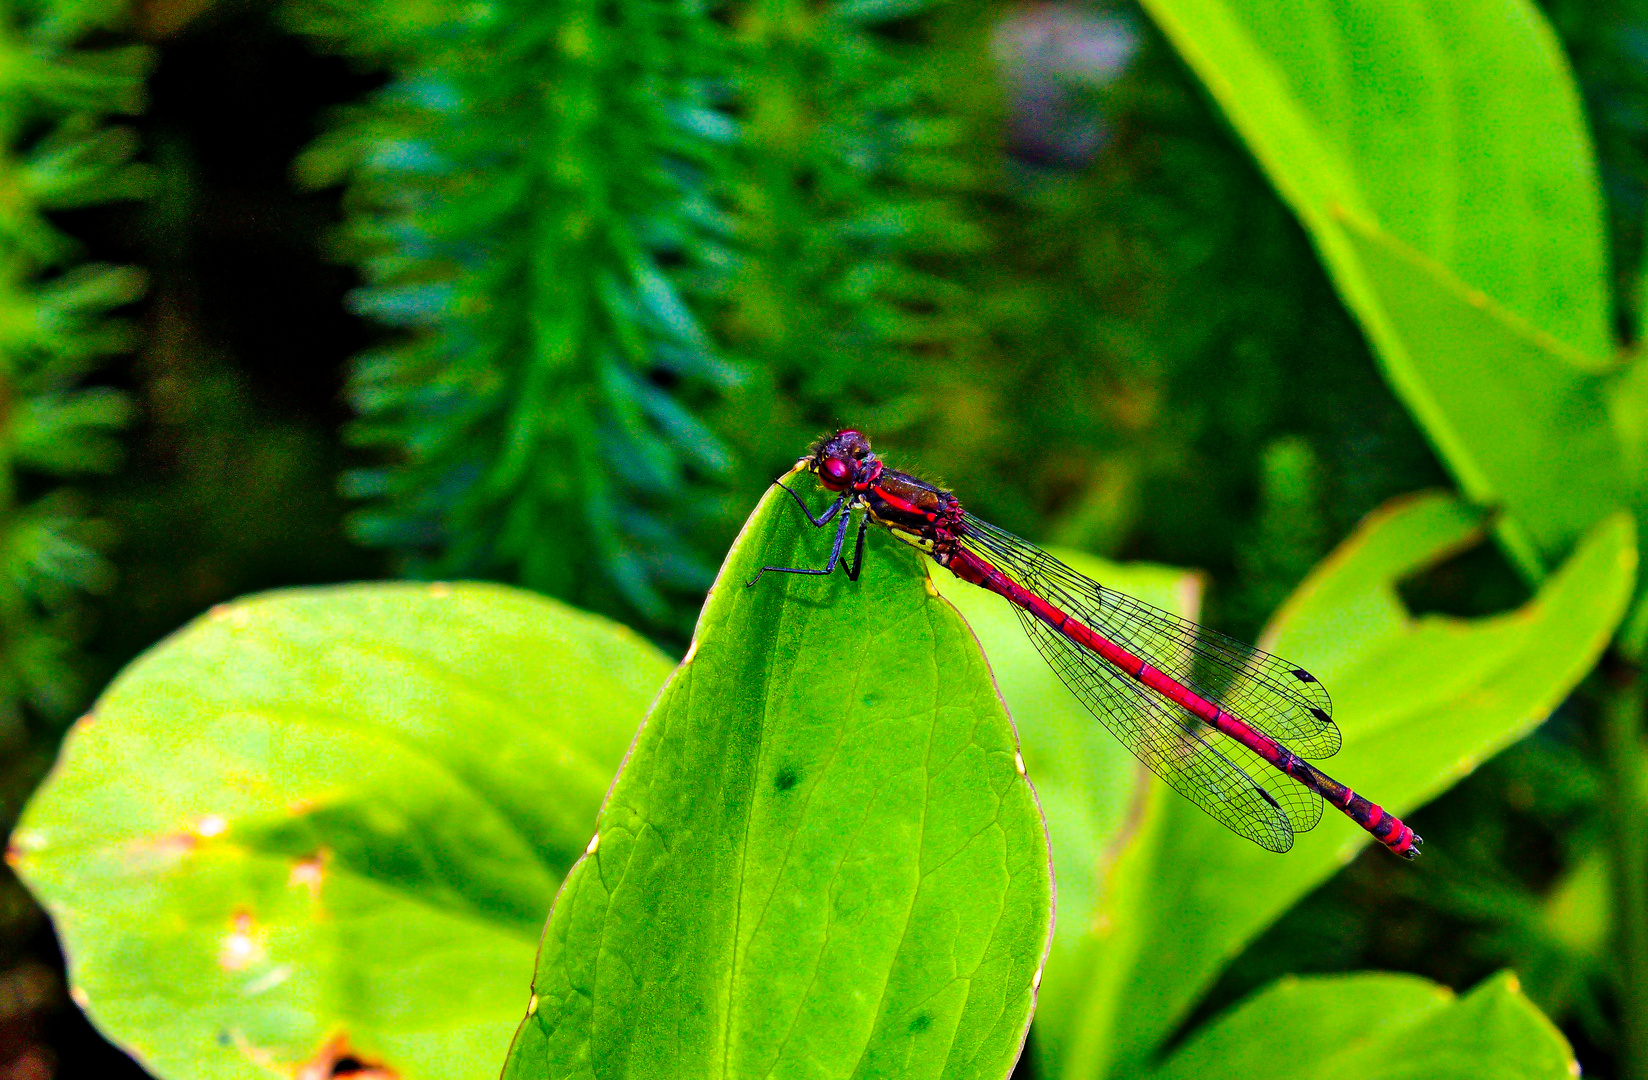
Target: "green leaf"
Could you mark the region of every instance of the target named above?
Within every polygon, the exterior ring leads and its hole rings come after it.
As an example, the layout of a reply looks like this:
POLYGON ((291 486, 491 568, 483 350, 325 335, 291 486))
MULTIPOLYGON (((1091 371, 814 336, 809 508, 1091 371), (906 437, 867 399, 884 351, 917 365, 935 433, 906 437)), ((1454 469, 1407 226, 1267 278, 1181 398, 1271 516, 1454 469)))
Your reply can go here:
POLYGON ((1466 492, 1479 504, 1505 508, 1497 527, 1508 552, 1535 578, 1625 496, 1600 376, 1612 353, 1601 203, 1595 166, 1574 83, 1547 23, 1528 0, 1464 0, 1448 4, 1335 0, 1144 0, 1145 6, 1207 86, 1314 240, 1343 299, 1362 324, 1395 389, 1418 419, 1466 492))
POLYGON ((1611 873, 1606 850, 1599 846, 1583 852, 1553 885, 1541 902, 1535 915, 1551 941, 1574 956, 1596 961, 1606 958, 1615 938, 1611 873))
POLYGON ((1579 1074, 1579 1066, 1562 1034, 1521 992, 1514 976, 1506 973, 1485 981, 1461 999, 1446 988, 1414 976, 1382 974, 1282 979, 1200 1031, 1153 1076, 1153 1080, 1199 1080, 1210 1075, 1229 1080, 1278 1080, 1303 1076, 1354 1077, 1358 1080, 1537 1080, 1566 1080, 1579 1074))
POLYGON ((809 528, 786 494, 774 487, 747 524, 712 590, 689 654, 665 687, 603 808, 596 840, 568 877, 545 931, 531 1010, 516 1039, 506 1077, 706 1077, 1006 1077, 1020 1051, 1051 926, 1051 878, 1046 840, 1033 791, 1022 775, 1013 731, 976 642, 952 607, 928 589, 919 554, 878 532, 870 537, 862 579, 769 574, 753 589, 744 586, 764 565, 821 566, 833 530, 809 528))
POLYGON ((343 1051, 409 1078, 492 1077, 519 1014, 541 922, 562 876, 584 846, 602 795, 669 662, 624 627, 502 586, 394 584, 273 592, 216 609, 134 662, 71 733, 55 771, 29 805, 12 840, 11 863, 51 913, 68 955, 76 995, 98 1026, 161 1077, 251 1079, 343 1051))
MULTIPOLYGON (((1613 376, 1608 388, 1610 413, 1619 445, 1621 471, 1632 483, 1631 498, 1639 522, 1648 519, 1648 360, 1644 359, 1639 345, 1636 355, 1613 376)), ((1631 613, 1622 627, 1616 643, 1622 653, 1634 663, 1640 663, 1648 646, 1648 589, 1641 589, 1631 613)))
MULTIPOLYGON (((1025 764, 1045 812, 1058 892, 1058 920, 1040 991, 1037 1050, 1040 1055, 1057 1054, 1054 1041, 1067 1019, 1059 1014, 1080 996, 1080 982, 1090 974, 1079 960, 1097 908, 1103 873, 1130 818, 1140 812, 1149 773, 1067 689, 1031 643, 1008 601, 941 571, 932 577, 941 594, 961 612, 983 647, 999 689, 1019 730, 1025 764)), ((1116 564, 1074 550, 1049 549, 1073 568, 1108 586, 1192 620, 1199 615, 1203 579, 1196 572, 1149 564, 1116 564)))
MULTIPOLYGON (((1397 813, 1407 813, 1540 723, 1592 666, 1624 612, 1636 569, 1635 533, 1629 516, 1617 513, 1598 525, 1566 564, 1523 609, 1475 620, 1408 616, 1395 592, 1395 581, 1474 542, 1481 530, 1476 516, 1449 496, 1431 495, 1396 502, 1375 514, 1310 576, 1279 613, 1261 645, 1312 670, 1332 692, 1345 746, 1327 770, 1397 813)), ((1103 899, 1077 961, 1086 972, 1074 1001, 1055 1001, 1051 984, 1043 1012, 1046 1044, 1059 1049, 1043 1063, 1047 1076, 1086 1080, 1138 1072, 1230 959, 1266 926, 1370 842, 1366 834, 1334 813, 1279 858, 1235 836, 1158 783, 1105 879, 1103 899)), ((1432 850, 1422 856, 1415 873, 1448 854, 1432 850)))

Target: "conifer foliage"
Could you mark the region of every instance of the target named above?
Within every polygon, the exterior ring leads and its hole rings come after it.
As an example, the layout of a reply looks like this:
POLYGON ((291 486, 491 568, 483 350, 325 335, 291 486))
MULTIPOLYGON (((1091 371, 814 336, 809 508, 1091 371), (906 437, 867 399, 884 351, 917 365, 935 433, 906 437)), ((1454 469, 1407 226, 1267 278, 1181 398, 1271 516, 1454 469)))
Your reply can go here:
POLYGON ((820 429, 848 421, 895 439, 929 416, 936 371, 979 350, 978 328, 967 313, 972 297, 958 284, 954 261, 978 253, 989 241, 966 202, 982 185, 973 162, 962 146, 967 122, 946 110, 934 59, 941 55, 913 33, 909 5, 870 0, 822 5, 796 0, 752 0, 736 9, 733 20, 742 126, 723 191, 736 226, 740 259, 717 324, 720 337, 747 365, 765 393, 743 396, 744 416, 731 409, 717 423, 761 467, 794 452, 820 429))
POLYGON ((713 273, 717 260, 705 187, 725 122, 706 107, 715 84, 709 20, 696 7, 667 0, 570 0, 412 6, 384 1, 296 8, 293 22, 338 49, 388 65, 393 79, 314 148, 302 166, 312 182, 347 179, 350 216, 344 243, 369 282, 356 298, 357 309, 397 332, 386 347, 358 359, 352 379, 356 443, 390 456, 389 465, 352 474, 351 492, 371 501, 353 522, 358 539, 395 549, 412 575, 509 579, 588 606, 664 620, 670 591, 702 590, 709 570, 680 555, 681 509, 728 467, 726 452, 683 401, 725 387, 732 379, 682 299, 683 280, 713 273))
POLYGON ((901 13, 891 7, 756 0, 709 15, 680 0, 570 0, 478 6, 310 3, 292 9, 295 25, 336 48, 389 66, 393 82, 340 124, 304 159, 310 180, 349 182, 346 252, 369 278, 357 306, 400 336, 354 366, 355 441, 393 460, 352 476, 351 492, 369 501, 354 521, 357 538, 398 551, 409 575, 500 578, 661 627, 689 625, 710 570, 742 513, 717 494, 735 486, 746 498, 849 404, 857 420, 894 432, 920 414, 915 371, 949 332, 954 290, 917 264, 919 257, 974 248, 977 231, 954 213, 947 150, 956 133, 927 104, 922 71, 881 28, 901 13))
POLYGON ((136 271, 80 261, 75 244, 47 218, 50 212, 139 195, 144 173, 129 162, 136 140, 129 131, 105 124, 108 114, 131 114, 141 109, 148 53, 138 46, 82 47, 81 41, 119 21, 126 6, 113 0, 51 0, 43 3, 8 3, 0 8, 0 179, 6 194, 0 213, 0 443, 6 455, 0 471, 0 711, 11 728, 28 712, 55 719, 82 703, 74 651, 81 595, 106 587, 111 574, 95 543, 98 531, 59 479, 112 470, 120 458, 115 434, 128 417, 128 402, 114 390, 81 385, 101 360, 128 347, 130 333, 107 312, 135 298, 142 284, 136 271))

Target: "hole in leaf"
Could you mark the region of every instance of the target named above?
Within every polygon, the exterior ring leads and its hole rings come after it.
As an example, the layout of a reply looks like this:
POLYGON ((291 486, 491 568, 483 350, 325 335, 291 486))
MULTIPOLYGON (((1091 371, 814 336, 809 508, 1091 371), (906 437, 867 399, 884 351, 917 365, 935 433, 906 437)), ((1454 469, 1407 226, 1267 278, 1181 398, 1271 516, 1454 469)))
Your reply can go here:
POLYGON ((1495 543, 1489 541, 1477 543, 1399 581, 1397 585, 1398 594, 1411 615, 1439 614, 1464 618, 1479 618, 1512 610, 1526 602, 1530 594, 1529 588, 1495 543))
POLYGON ((348 1077, 352 1080, 398 1080, 398 1074, 388 1066, 368 1059, 351 1049, 345 1036, 341 1034, 335 1036, 297 1073, 296 1080, 329 1080, 348 1077))

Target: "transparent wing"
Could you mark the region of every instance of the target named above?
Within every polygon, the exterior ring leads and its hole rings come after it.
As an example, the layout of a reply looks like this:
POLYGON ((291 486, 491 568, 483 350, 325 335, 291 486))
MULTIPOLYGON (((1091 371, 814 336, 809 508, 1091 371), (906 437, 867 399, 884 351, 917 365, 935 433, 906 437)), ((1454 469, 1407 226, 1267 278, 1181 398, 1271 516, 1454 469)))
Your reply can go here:
POLYGON ((1296 665, 1098 584, 1022 539, 967 514, 968 534, 962 539, 1020 583, 1059 606, 1095 630, 1307 760, 1327 759, 1341 749, 1341 734, 1332 720, 1332 702, 1326 690, 1311 674, 1296 665))
MULTIPOLYGON (((966 543, 1019 583, 1302 757, 1327 757, 1340 748, 1340 734, 1331 719, 1331 703, 1321 685, 1299 668, 1097 584, 1026 542, 969 516, 966 543)), ((1019 608, 1020 622, 1048 664, 1084 705, 1136 756, 1174 789, 1234 831, 1275 852, 1290 850, 1295 834, 1313 829, 1321 820, 1324 804, 1318 795, 1187 710, 1128 677, 1100 657, 1019 608)))
POLYGON ((1320 821, 1324 803, 1311 790, 1266 765, 1261 759, 1181 707, 1157 695, 1021 609, 1016 609, 1028 635, 1049 664, 1075 696, 1142 762, 1178 792, 1232 830, 1271 851, 1288 852, 1297 832, 1307 831, 1320 821))

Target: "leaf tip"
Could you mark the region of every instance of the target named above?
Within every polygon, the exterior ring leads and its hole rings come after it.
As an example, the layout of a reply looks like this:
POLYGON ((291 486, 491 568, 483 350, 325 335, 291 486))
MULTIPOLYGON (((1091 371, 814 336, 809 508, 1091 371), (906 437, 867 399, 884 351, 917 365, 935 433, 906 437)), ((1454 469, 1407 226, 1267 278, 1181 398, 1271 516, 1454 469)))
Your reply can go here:
POLYGON ((48 839, 43 831, 32 828, 23 828, 14 833, 6 850, 6 861, 10 863, 29 854, 45 849, 48 845, 48 839))

